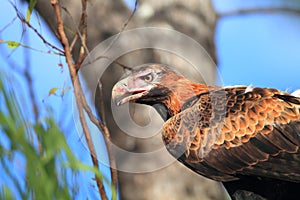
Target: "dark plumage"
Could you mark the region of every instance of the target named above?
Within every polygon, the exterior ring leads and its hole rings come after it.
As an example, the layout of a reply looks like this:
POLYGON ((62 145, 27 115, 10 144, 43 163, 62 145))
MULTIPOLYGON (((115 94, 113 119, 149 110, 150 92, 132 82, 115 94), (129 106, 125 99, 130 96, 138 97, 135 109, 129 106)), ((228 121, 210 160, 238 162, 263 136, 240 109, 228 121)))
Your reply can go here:
POLYGON ((299 199, 300 191, 300 98, 279 90, 267 88, 253 88, 241 86, 224 88, 206 85, 192 82, 165 66, 156 64, 152 64, 138 69, 120 81, 114 86, 112 96, 118 105, 128 102, 134 102, 154 106, 165 121, 162 133, 162 138, 169 152, 186 166, 197 173, 214 180, 223 182, 230 195, 236 199, 248 197, 248 199, 258 199, 262 197, 269 199, 299 199))

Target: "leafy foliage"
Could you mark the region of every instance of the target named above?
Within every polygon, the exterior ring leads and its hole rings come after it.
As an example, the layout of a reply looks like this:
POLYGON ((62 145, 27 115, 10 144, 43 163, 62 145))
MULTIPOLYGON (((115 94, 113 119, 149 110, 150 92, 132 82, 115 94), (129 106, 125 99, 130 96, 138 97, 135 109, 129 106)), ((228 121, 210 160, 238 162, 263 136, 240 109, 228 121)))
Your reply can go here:
POLYGON ((4 182, 0 181, 0 199, 15 199, 19 198, 24 199, 74 199, 78 189, 78 185, 74 184, 70 184, 70 179, 66 178, 68 173, 76 174, 79 170, 94 172, 100 179, 104 179, 101 173, 93 167, 85 165, 78 160, 70 149, 65 139, 64 135, 60 130, 51 116, 37 122, 30 122, 23 117, 19 104, 13 91, 7 82, 4 83, 2 75, 0 73, 0 165, 0 169, 4 182))

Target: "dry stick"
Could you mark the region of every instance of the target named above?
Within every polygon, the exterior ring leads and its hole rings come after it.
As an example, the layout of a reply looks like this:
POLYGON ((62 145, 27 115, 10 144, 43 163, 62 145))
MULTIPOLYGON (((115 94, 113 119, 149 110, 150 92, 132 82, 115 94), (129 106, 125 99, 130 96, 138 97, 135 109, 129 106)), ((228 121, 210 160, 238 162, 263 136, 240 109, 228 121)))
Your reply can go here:
POLYGON ((300 9, 291 8, 285 7, 276 7, 272 8, 255 8, 243 9, 230 11, 217 14, 217 15, 219 18, 228 17, 234 16, 247 14, 262 13, 272 13, 285 12, 293 14, 300 15, 300 9))
MULTIPOLYGON (((94 167, 95 167, 99 170, 98 162, 94 148, 89 130, 85 120, 82 104, 82 98, 80 94, 79 92, 78 94, 80 88, 76 70, 74 64, 73 66, 72 57, 70 50, 69 42, 64 31, 64 27, 62 17, 61 19, 61 14, 60 7, 57 0, 50 0, 52 6, 53 6, 55 13, 57 21, 58 30, 59 38, 64 48, 64 52, 69 69, 72 82, 72 83, 74 87, 75 95, 80 119, 88 146, 94 167)), ((95 174, 95 178, 99 192, 100 195, 102 200, 107 200, 107 198, 105 190, 102 181, 95 174)))
MULTIPOLYGON (((83 62, 85 53, 84 50, 86 51, 87 55, 89 55, 89 53, 88 49, 86 45, 87 33, 86 18, 87 20, 86 7, 86 0, 82 0, 82 12, 80 21, 78 26, 76 29, 76 33, 70 45, 70 51, 72 52, 75 45, 79 38, 81 39, 81 41, 80 54, 84 56, 78 56, 78 60, 77 60, 75 65, 76 67, 77 72, 81 66, 82 62, 83 62), (81 28, 83 33, 82 35, 81 33, 81 28)), ((67 8, 63 7, 60 8, 65 11, 71 19, 75 26, 75 24, 72 16, 70 13, 67 8)))
MULTIPOLYGON (((84 98, 82 94, 81 96, 82 89, 81 91, 81 86, 79 80, 79 79, 76 80, 74 84, 75 94, 77 101, 79 101, 77 104, 79 112, 80 121, 82 125, 83 129, 90 153, 94 167, 96 167, 99 171, 98 161, 94 147, 91 136, 89 131, 88 126, 85 119, 83 111, 83 105, 82 103, 84 98)), ((101 180, 95 175, 95 178, 101 199, 106 200, 108 199, 106 194, 105 189, 101 180)))
POLYGON ((116 190, 117 190, 117 175, 116 162, 114 157, 112 154, 112 148, 110 138, 110 134, 108 129, 103 120, 102 124, 94 115, 93 115, 91 110, 87 103, 82 91, 81 85, 78 78, 78 92, 80 92, 80 94, 79 94, 82 98, 82 104, 88 116, 92 123, 94 123, 97 127, 105 136, 105 141, 107 148, 108 155, 110 164, 111 177, 112 183, 116 190))
MULTIPOLYGON (((102 121, 102 123, 100 123, 98 119, 93 115, 91 110, 86 101, 84 97, 83 105, 87 114, 88 114, 89 118, 98 128, 106 137, 105 140, 109 159, 110 165, 111 177, 112 183, 116 190, 117 190, 118 175, 116 165, 116 161, 113 154, 112 148, 112 144, 110 138, 110 134, 108 129, 106 125, 106 123, 104 111, 104 104, 102 96, 103 98, 102 84, 100 84, 99 87, 100 98, 99 98, 101 102, 100 103, 101 108, 100 109, 100 113, 102 121)), ((117 61, 113 61, 113 63, 115 63, 128 70, 132 70, 133 69, 117 61)), ((95 61, 99 59, 104 58, 109 59, 109 57, 103 56, 98 56, 95 61)))
POLYGON ((105 49, 103 54, 104 54, 110 50, 112 48, 115 43, 119 38, 121 34, 126 28, 133 17, 137 10, 138 2, 138 0, 135 1, 135 6, 131 14, 123 26, 121 30, 116 36, 110 43, 106 49, 105 49))
MULTIPOLYGON (((39 116, 39 112, 37 104, 36 97, 34 91, 32 78, 30 73, 31 67, 31 60, 30 56, 25 56, 24 59, 25 66, 28 66, 23 69, 24 77, 27 83, 28 87, 30 100, 35 122, 38 122, 39 116)), ((39 145, 40 153, 42 153, 42 151, 40 142, 39 140, 39 145)), ((25 38, 27 44, 28 42, 28 35, 25 35, 25 38)), ((28 51, 27 52, 24 48, 24 54, 27 55, 28 51)))
MULTIPOLYGON (((101 107, 102 107, 101 111, 103 111, 99 114, 101 114, 102 123, 93 115, 91 110, 86 101, 86 100, 82 94, 83 98, 82 99, 83 106, 89 118, 98 128, 105 136, 105 141, 107 149, 109 159, 111 176, 112 183, 116 190, 117 190, 117 185, 118 179, 116 165, 116 161, 113 154, 112 148, 112 144, 110 138, 110 134, 105 122, 104 113, 103 98, 100 97, 101 102, 100 103, 101 107)), ((103 96, 102 93, 102 88, 101 86, 99 87, 100 91, 100 95, 103 96)), ((83 91, 81 90, 80 90, 81 92, 83 91)))
POLYGON ((37 36, 41 39, 43 43, 58 51, 59 53, 57 54, 62 55, 63 55, 64 51, 61 49, 53 45, 46 40, 39 31, 30 24, 29 21, 28 21, 22 16, 20 12, 16 6, 17 5, 12 4, 12 5, 14 8, 17 14, 17 16, 20 20, 22 23, 26 24, 29 28, 33 30, 37 36))
MULTIPOLYGON (((105 139, 108 155, 110 164, 111 178, 113 186, 117 189, 117 177, 116 162, 114 158, 114 155, 112 155, 112 149, 110 139, 110 134, 108 129, 106 126, 106 121, 104 117, 104 109, 100 109, 101 118, 102 122, 99 121, 93 114, 89 106, 86 101, 84 94, 83 96, 82 88, 80 87, 79 91, 81 92, 83 107, 88 115, 88 116, 92 123, 94 123, 102 133, 106 136, 105 139)), ((82 2, 82 12, 80 22, 77 29, 77 33, 73 39, 72 42, 70 46, 70 51, 71 51, 79 37, 81 41, 81 46, 79 55, 78 59, 75 64, 77 72, 82 66, 82 63, 84 59, 85 51, 89 57, 89 52, 87 47, 86 45, 87 33, 86 18, 87 20, 86 9, 86 0, 81 0, 82 2), (82 33, 79 31, 82 30, 82 33)), ((62 8, 72 19, 72 16, 67 9, 67 8, 62 7, 62 8)), ((103 106, 103 101, 99 103, 103 106)), ((80 83, 77 85, 81 86, 81 84, 80 83)), ((99 92, 102 93, 102 91, 99 92)), ((102 99, 101 96, 100 99, 102 99)))
MULTIPOLYGON (((80 33, 79 29, 80 30, 82 19, 82 15, 81 18, 77 31, 77 32, 74 37, 71 43, 70 44, 70 49, 71 53, 73 51, 73 47, 74 47, 78 39, 80 33)), ((74 20, 72 16, 66 7, 61 6, 61 9, 65 11, 71 19, 74 25, 76 26, 74 20)))
MULTIPOLYGON (((35 123, 37 122, 39 117, 39 113, 36 99, 34 91, 33 86, 32 78, 29 72, 31 67, 30 58, 27 56, 25 56, 24 60, 26 68, 25 67, 21 73, 23 76, 24 74, 25 82, 26 80, 28 86, 29 96, 33 113, 35 123)), ((10 24, 16 19, 18 18, 24 26, 26 25, 33 30, 39 37, 39 34, 37 30, 33 27, 32 27, 30 23, 26 21, 22 15, 21 16, 20 12, 17 7, 13 4, 12 4, 17 14, 17 15, 10 24)), ((43 153, 43 148, 41 143, 41 139, 39 134, 37 134, 38 149, 41 156, 43 153)), ((44 43, 48 42, 43 38, 44 43)), ((29 52, 25 51, 24 52, 25 55, 29 52)), ((22 34, 24 34, 24 30, 25 32, 24 28, 22 34)), ((6 26, 2 29, 5 30, 6 26)), ((26 36, 25 40, 27 38, 26 36)))
MULTIPOLYGON (((111 177, 112 183, 116 190, 117 190, 117 175, 116 162, 114 157, 112 154, 112 148, 110 138, 110 134, 108 129, 106 125, 105 126, 104 118, 102 118, 102 123, 94 116, 90 108, 87 103, 82 91, 81 85, 79 79, 77 80, 78 84, 78 91, 82 101, 81 102, 88 116, 92 123, 94 123, 101 132, 105 135, 105 139, 110 165, 111 177)), ((103 102, 99 102, 102 104, 103 104, 103 102)), ((100 91, 101 93, 103 92, 101 91, 100 91)))
MULTIPOLYGON (((37 123, 38 122, 39 114, 36 100, 35 95, 33 88, 32 78, 29 72, 29 67, 32 65, 29 62, 28 56, 25 62, 28 67, 24 69, 24 76, 28 86, 30 101, 32 105, 32 110, 34 115, 35 123, 37 123)), ((38 145, 38 149, 41 156, 43 153, 43 147, 41 141, 41 136, 40 134, 36 134, 37 138, 38 145)))
MULTIPOLYGON (((87 103, 84 95, 82 94, 82 98, 83 106, 91 121, 95 124, 99 124, 100 129, 99 130, 106 136, 105 139, 109 160, 110 165, 111 179, 112 183, 116 190, 117 190, 117 175, 116 162, 113 155, 111 143, 110 138, 110 134, 108 129, 106 125, 106 122, 104 117, 104 109, 100 110, 102 118, 102 123, 98 121, 94 115, 93 115, 91 110, 87 103)), ((76 63, 76 70, 78 71, 84 59, 85 51, 85 49, 87 53, 89 53, 87 47, 86 48, 87 31, 86 20, 87 22, 86 5, 86 0, 81 0, 82 4, 82 13, 80 22, 79 27, 78 34, 81 40, 81 44, 80 53, 76 63), (80 29, 82 29, 82 34, 80 34, 80 29)), ((103 98, 100 98, 101 100, 100 104, 104 107, 103 105, 103 98)), ((82 88, 80 87, 80 92, 82 93, 82 88)), ((100 90, 101 96, 102 94, 102 90, 100 90)), ((81 85, 79 82, 79 86, 82 86, 81 85)))
MULTIPOLYGON (((110 164, 111 175, 112 183, 114 186, 116 190, 117 188, 117 177, 116 162, 113 155, 112 154, 112 150, 110 138, 110 134, 108 129, 105 123, 105 120, 103 116, 103 113, 101 113, 102 117, 102 123, 94 116, 88 104, 84 95, 83 96, 83 91, 81 87, 80 81, 81 80, 77 79, 78 85, 78 91, 82 101, 81 102, 83 106, 83 107, 92 123, 94 123, 97 127, 105 136, 105 140, 107 148, 108 155, 110 164)), ((103 102, 100 102, 101 105, 103 105, 103 102)), ((100 91, 100 92, 102 96, 102 91, 100 91)))
POLYGON ((76 34, 73 39, 70 45, 71 53, 73 49, 73 48, 75 45, 77 41, 79 36, 77 35, 79 34, 76 34))
POLYGON ((137 11, 138 1, 140 0, 135 0, 135 3, 134 8, 131 14, 123 26, 120 32, 123 32, 128 25, 131 20, 136 12, 137 11))
MULTIPOLYGON (((81 45, 79 55, 75 66, 77 71, 78 71, 85 57, 85 50, 87 50, 86 44, 87 34, 87 27, 86 23, 87 19, 86 8, 86 0, 81 0, 82 4, 82 11, 81 18, 79 26, 78 35, 80 36, 81 40, 81 45), (80 35, 80 30, 82 27, 82 35, 80 35)), ((88 50, 87 53, 89 53, 88 50)))

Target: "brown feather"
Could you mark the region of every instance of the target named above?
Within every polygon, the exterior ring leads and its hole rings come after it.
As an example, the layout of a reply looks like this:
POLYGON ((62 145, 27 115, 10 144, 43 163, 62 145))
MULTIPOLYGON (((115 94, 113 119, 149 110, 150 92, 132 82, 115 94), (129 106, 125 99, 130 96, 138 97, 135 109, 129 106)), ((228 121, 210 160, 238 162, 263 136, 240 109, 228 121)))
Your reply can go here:
MULTIPOLYGON (((197 163, 205 162, 207 166, 219 172, 219 176, 213 175, 210 178, 220 181, 231 181, 233 176, 244 175, 253 175, 262 176, 297 182, 300 182, 300 161, 293 158, 293 156, 286 157, 283 155, 295 155, 298 160, 299 156, 300 128, 299 99, 287 94, 283 94, 279 91, 275 89, 254 88, 252 91, 245 93, 246 87, 239 87, 237 88, 228 88, 221 90, 211 90, 202 95, 199 95, 198 101, 188 108, 172 117, 164 124, 163 131, 163 136, 171 134, 173 139, 166 141, 167 148, 174 148, 176 145, 185 146, 185 156, 182 162, 186 164, 192 164, 197 169, 197 163), (182 119, 188 122, 180 126, 192 126, 193 128, 174 127, 173 124, 182 119), (179 135, 184 139, 185 144, 177 143, 179 135), (201 132, 201 134, 197 134, 190 132, 191 130, 201 132), (167 145, 171 142, 173 147, 167 145), (289 165, 288 169, 284 166, 289 165)), ((201 174, 210 169, 206 168, 201 174)))
POLYGON ((113 88, 113 97, 122 103, 130 101, 154 106, 159 105, 156 109, 166 121, 162 131, 162 138, 169 152, 176 158, 194 171, 209 178, 219 181, 233 181, 245 177, 250 177, 250 183, 258 183, 251 178, 256 177, 300 183, 300 98, 275 89, 265 88, 248 88, 243 86, 239 87, 223 88, 194 83, 168 68, 161 65, 154 64, 139 69, 121 81, 113 88), (146 74, 154 76, 156 81, 149 83, 143 80, 146 74))

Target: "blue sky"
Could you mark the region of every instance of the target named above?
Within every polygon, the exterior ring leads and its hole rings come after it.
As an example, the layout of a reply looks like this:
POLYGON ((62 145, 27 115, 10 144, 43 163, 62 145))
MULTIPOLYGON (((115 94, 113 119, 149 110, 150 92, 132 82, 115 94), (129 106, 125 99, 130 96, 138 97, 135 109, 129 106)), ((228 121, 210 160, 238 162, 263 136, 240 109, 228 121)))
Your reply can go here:
MULTIPOLYGON (((300 28, 298 25, 300 22, 300 16, 285 13, 267 14, 260 13, 241 16, 235 16, 221 19, 218 23, 215 40, 216 41, 220 75, 224 85, 250 85, 264 87, 274 87, 279 89, 292 91, 296 89, 300 88, 300 81, 299 77, 300 69, 300 28)), ((220 13, 241 8, 252 8, 272 6, 272 2, 277 6, 283 5, 282 1, 266 1, 262 2, 256 1, 233 1, 226 1, 226 4, 219 0, 214 0, 216 8, 220 13)))
MULTIPOLYGON (((55 55, 38 52, 41 51, 46 52, 51 49, 45 45, 31 30, 27 28, 22 41, 20 41, 22 30, 21 24, 17 19, 13 23, 0 33, 0 39, 7 41, 16 41, 29 46, 40 51, 34 51, 19 47, 12 52, 5 43, 0 45, 0 52, 2 55, 0 58, 0 71, 4 71, 11 83, 18 97, 18 101, 22 107, 24 117, 29 120, 33 120, 33 114, 29 108, 31 106, 26 83, 21 76, 12 69, 12 63, 15 63, 14 69, 24 69, 29 67, 27 62, 28 60, 31 67, 29 70, 31 74, 33 82, 33 86, 36 97, 37 104, 40 112, 40 119, 49 116, 49 109, 59 125, 65 134, 68 143, 73 151, 80 160, 92 166, 88 150, 80 140, 78 131, 75 128, 72 112, 72 90, 66 93, 62 99, 53 95, 48 97, 49 91, 53 88, 71 87, 71 84, 65 59, 66 58, 55 55), (58 66, 62 63, 63 67, 58 66)), ((92 173, 85 172, 77 174, 76 179, 81 185, 78 195, 78 199, 86 198, 93 199, 98 196, 97 188, 92 186, 94 183, 92 173)), ((42 19, 38 19, 33 12, 30 23, 40 31, 49 43, 56 45, 61 48, 56 38, 50 31, 42 19)), ((0 7, 4 8, 1 13, 0 30, 8 24, 16 15, 15 11, 8 1, 0 1, 0 7)), ((11 168, 16 170, 16 172, 21 174, 25 172, 16 164, 24 160, 21 155, 17 155, 14 160, 18 162, 11 163, 11 168)), ((5 175, 0 176, 0 187, 2 183, 12 184, 5 175)), ((16 0, 18 8, 26 13, 27 8, 26 4, 20 4, 16 0)), ((103 172, 110 179, 107 167, 102 166, 103 172)), ((5 139, 0 132, 1 143, 5 143, 5 139)), ((74 180, 74 176, 70 176, 70 181, 74 180)), ((92 130, 96 132, 97 128, 92 130)), ((98 148, 98 152, 102 149, 98 148)), ((0 165, 0 172, 2 170, 0 165)), ((0 109, 6 109, 0 107, 0 109)))
MULTIPOLYGON (((217 84, 222 85, 251 85, 259 87, 274 87, 283 90, 293 91, 300 88, 300 81, 299 77, 300 69, 300 37, 300 16, 295 14, 281 13, 268 14, 262 13, 247 14, 249 15, 227 17, 219 20, 217 26, 215 39, 217 50, 219 79, 217 84)), ((258 0, 245 1, 239 0, 213 0, 214 6, 218 13, 221 13, 240 9, 255 8, 285 7, 300 8, 300 4, 295 1, 271 0, 258 1, 258 0)), ((134 0, 126 0, 132 9, 134 6, 134 0)))
MULTIPOLYGON (((254 14, 242 16, 237 16, 221 19, 218 23, 215 39, 219 64, 218 69, 221 77, 220 84, 229 85, 249 85, 265 87, 274 87, 283 90, 288 89, 292 91, 300 87, 300 81, 299 77, 300 71, 300 16, 283 13, 276 14, 254 14)), ((41 117, 45 116, 50 106, 54 115, 58 122, 66 133, 67 140, 74 151, 85 163, 91 163, 86 149, 82 144, 74 127, 72 112, 72 91, 68 92, 63 99, 53 96, 47 98, 49 90, 54 87, 60 88, 64 86, 71 86, 67 68, 63 57, 32 51, 27 56, 23 53, 29 49, 17 48, 9 58, 7 58, 11 50, 4 44, 0 44, 0 53, 4 54, 0 59, 0 71, 5 71, 9 77, 13 78, 14 86, 19 95, 19 101, 23 104, 25 108, 29 106, 29 100, 25 84, 19 76, 13 76, 10 63, 6 61, 6 58, 16 63, 23 68, 27 67, 25 57, 28 56, 32 67, 30 71, 33 78, 34 87, 37 97, 37 102, 42 113, 41 117), (59 63, 63 63, 63 71, 58 65, 59 63)), ((216 8, 219 12, 223 12, 240 8, 254 7, 261 3, 260 7, 272 5, 281 6, 283 1, 246 1, 236 0, 230 1, 214 0, 216 8)), ((19 41, 22 29, 17 19, 13 24, 4 31, 0 33, 0 39, 8 41, 9 40, 19 41)), ((15 17, 15 13, 8 1, 0 1, 1 12, 0 30, 10 21, 15 17)), ((22 41, 37 49, 45 51, 50 50, 31 31, 27 29, 28 39, 22 41)), ((51 43, 58 44, 57 40, 49 31, 41 19, 42 24, 40 28, 37 18, 33 15, 31 23, 35 25, 51 43)), ((79 180, 85 182, 86 187, 81 191, 83 196, 89 192, 93 198, 96 193, 95 189, 90 189, 91 178, 91 174, 85 176, 79 177, 79 180)), ((33 117, 30 115, 24 111, 27 117, 33 117)), ((4 181, 0 174, 0 183, 4 181)), ((26 6, 19 6, 26 10, 26 6)), ((106 168, 105 174, 108 175, 106 168)))

